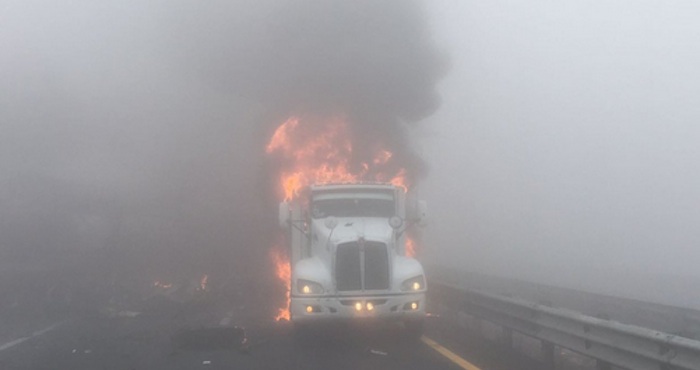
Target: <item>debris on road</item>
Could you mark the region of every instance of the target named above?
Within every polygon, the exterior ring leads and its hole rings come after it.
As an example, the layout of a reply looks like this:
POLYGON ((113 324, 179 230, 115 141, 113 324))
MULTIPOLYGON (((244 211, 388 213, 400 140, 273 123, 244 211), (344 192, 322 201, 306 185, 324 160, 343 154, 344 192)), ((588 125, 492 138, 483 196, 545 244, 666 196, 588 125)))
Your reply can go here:
POLYGON ((388 353, 383 351, 372 349, 370 349, 370 353, 377 355, 386 356, 388 355, 388 353))
POLYGON ((204 365, 210 365, 211 363, 211 361, 209 360, 205 360, 201 363, 204 365))

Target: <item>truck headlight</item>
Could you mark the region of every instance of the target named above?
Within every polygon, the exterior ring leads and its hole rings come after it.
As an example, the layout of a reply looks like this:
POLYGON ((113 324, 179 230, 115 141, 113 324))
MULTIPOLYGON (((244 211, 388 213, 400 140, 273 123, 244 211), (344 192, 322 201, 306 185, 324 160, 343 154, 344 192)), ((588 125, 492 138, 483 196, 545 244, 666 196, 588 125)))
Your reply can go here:
POLYGON ((311 281, 303 279, 297 279, 297 289, 299 293, 304 294, 323 294, 324 290, 321 284, 311 281))
POLYGON ((421 275, 405 280, 401 285, 401 290, 404 291, 417 291, 424 290, 425 288, 425 280, 423 275, 421 275))

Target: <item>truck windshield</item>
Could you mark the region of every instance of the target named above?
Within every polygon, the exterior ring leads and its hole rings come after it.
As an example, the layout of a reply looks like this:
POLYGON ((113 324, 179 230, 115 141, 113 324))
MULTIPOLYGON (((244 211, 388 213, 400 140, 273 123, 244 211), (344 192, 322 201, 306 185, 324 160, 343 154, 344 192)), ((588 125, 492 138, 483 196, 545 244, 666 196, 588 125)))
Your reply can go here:
POLYGON ((312 209, 312 217, 316 219, 332 216, 337 217, 377 217, 388 218, 394 216, 394 202, 390 200, 380 199, 328 199, 324 200, 317 200, 313 202, 312 209))

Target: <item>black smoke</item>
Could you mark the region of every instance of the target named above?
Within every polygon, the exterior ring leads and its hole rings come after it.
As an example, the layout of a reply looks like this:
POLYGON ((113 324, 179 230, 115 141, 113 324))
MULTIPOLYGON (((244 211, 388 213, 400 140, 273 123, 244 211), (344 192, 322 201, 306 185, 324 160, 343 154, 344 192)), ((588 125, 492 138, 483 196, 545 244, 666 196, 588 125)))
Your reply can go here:
MULTIPOLYGON (((263 159, 251 175, 260 179, 256 197, 248 197, 249 201, 265 204, 262 225, 269 225, 270 229, 261 234, 260 243, 271 245, 279 242, 276 226, 276 203, 278 199, 278 172, 289 161, 285 158, 267 156, 264 149, 275 129, 290 116, 299 117, 303 125, 324 125, 328 118, 345 117, 353 147, 350 170, 358 170, 362 163, 370 163, 379 148, 387 149, 395 155, 381 170, 393 173, 404 167, 408 182, 413 184, 426 174, 427 166, 413 148, 410 133, 412 126, 435 111, 441 102, 435 86, 446 70, 447 60, 433 42, 423 2, 409 0, 364 0, 342 1, 316 0, 276 0, 237 2, 197 2, 184 9, 173 40, 176 50, 185 51, 178 57, 187 71, 192 71, 217 90, 237 101, 245 101, 257 114, 250 119, 230 123, 254 127, 247 155, 263 159)), ((306 127, 302 131, 314 135, 314 128, 306 127)), ((262 269, 263 274, 270 275, 268 269, 262 269)))
MULTIPOLYGON (((380 1, 365 0, 353 1, 306 0, 300 1, 273 1, 239 2, 235 5, 209 5, 204 22, 183 36, 182 48, 192 51, 189 66, 220 90, 254 102, 261 107, 264 117, 252 124, 261 124, 258 140, 264 142, 275 128, 290 115, 313 117, 307 124, 323 124, 319 117, 345 116, 350 124, 355 156, 353 165, 369 161, 379 146, 393 151, 395 166, 408 168, 409 180, 415 181, 426 173, 426 166, 413 150, 409 138, 410 127, 435 111, 440 101, 435 85, 445 72, 447 64, 445 56, 433 43, 425 10, 421 2, 400 0, 380 1)), ((193 13, 202 10, 198 4, 193 13)))
POLYGON ((445 57, 433 46, 423 5, 417 1, 163 0, 148 2, 134 0, 78 1, 62 4, 41 0, 7 6, 0 42, 8 45, 0 53, 0 108, 0 264, 0 269, 41 270, 61 259, 60 270, 89 268, 94 275, 83 280, 94 289, 101 280, 108 288, 95 290, 111 296, 130 280, 136 286, 151 278, 173 281, 210 274, 213 285, 226 279, 228 286, 254 285, 270 274, 265 264, 276 221, 274 185, 277 179, 269 176, 269 168, 278 164, 267 159, 264 148, 274 129, 291 114, 318 117, 344 115, 349 119, 358 164, 378 146, 387 147, 416 180, 426 169, 410 145, 410 127, 434 111, 439 102, 434 85, 445 70, 445 57))

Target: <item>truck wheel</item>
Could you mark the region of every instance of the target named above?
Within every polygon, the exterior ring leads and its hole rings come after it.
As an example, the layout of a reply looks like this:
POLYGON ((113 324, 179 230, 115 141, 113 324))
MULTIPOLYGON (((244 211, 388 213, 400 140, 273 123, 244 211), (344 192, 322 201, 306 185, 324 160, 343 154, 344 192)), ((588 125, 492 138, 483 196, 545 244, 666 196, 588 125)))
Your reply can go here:
POLYGON ((418 320, 408 320, 403 323, 409 336, 416 339, 420 338, 424 332, 424 322, 423 318, 418 320))

